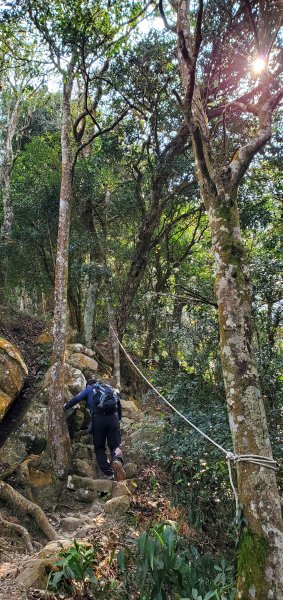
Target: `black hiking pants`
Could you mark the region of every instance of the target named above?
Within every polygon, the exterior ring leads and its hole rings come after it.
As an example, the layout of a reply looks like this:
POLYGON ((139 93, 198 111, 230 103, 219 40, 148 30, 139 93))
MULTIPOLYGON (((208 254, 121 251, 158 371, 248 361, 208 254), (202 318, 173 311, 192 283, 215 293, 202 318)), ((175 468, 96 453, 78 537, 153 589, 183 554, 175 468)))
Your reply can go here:
POLYGON ((111 465, 107 460, 106 451, 106 440, 111 454, 111 460, 118 459, 122 462, 122 453, 120 448, 121 440, 120 425, 117 412, 109 415, 96 413, 93 417, 93 440, 95 453, 98 465, 103 473, 107 476, 113 475, 113 471, 111 465))

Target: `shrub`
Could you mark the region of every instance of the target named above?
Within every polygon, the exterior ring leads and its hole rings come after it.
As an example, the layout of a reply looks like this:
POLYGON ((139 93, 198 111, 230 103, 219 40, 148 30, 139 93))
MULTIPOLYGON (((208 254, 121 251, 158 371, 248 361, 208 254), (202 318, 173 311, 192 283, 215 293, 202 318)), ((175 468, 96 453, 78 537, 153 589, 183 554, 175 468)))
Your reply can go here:
POLYGON ((137 541, 134 551, 127 547, 118 552, 118 563, 126 581, 126 587, 131 590, 134 598, 134 589, 139 590, 139 599, 144 600, 208 600, 212 597, 216 600, 234 600, 235 593, 234 568, 223 558, 220 563, 214 564, 210 557, 200 555, 196 548, 185 546, 184 541, 179 534, 177 523, 171 521, 159 524, 142 533, 137 541))

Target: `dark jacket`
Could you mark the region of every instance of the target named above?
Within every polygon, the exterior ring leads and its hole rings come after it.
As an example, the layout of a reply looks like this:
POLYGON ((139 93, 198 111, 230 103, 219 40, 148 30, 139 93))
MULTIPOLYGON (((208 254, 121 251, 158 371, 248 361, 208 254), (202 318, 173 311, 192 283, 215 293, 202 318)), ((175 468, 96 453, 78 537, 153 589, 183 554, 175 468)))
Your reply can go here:
MULTIPOLYGON (((95 391, 92 386, 86 386, 86 388, 66 403, 64 405, 64 410, 68 410, 77 404, 82 400, 86 400, 86 406, 91 414, 96 414, 97 405, 99 401, 100 397, 100 392, 95 391)), ((120 398, 118 394, 117 410, 119 419, 121 419, 121 407, 120 398)))

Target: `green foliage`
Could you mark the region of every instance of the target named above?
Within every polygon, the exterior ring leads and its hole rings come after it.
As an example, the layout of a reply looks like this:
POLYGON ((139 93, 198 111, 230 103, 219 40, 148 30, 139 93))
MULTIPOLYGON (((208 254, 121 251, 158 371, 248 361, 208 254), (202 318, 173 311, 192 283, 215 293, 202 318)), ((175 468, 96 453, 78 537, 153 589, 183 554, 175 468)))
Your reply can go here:
POLYGON ((58 222, 58 211, 60 180, 60 150, 58 132, 46 132, 43 134, 34 136, 25 146, 15 165, 11 185, 11 193, 15 217, 15 221, 13 229, 13 243, 10 250, 9 282, 11 290, 15 291, 15 281, 19 282, 30 293, 39 296, 40 289, 47 294, 53 293, 53 274, 56 249, 56 241, 58 222))
POLYGON ((124 577, 129 580, 131 586, 135 586, 140 592, 140 600, 165 600, 169 598, 176 600, 188 598, 198 600, 208 600, 212 598, 219 600, 234 600, 235 594, 234 569, 223 558, 218 564, 214 564, 209 557, 200 555, 194 546, 190 548, 179 535, 177 523, 170 521, 158 524, 141 534, 137 541, 135 551, 128 548, 119 551, 117 560, 124 577))
POLYGON ((94 568, 97 563, 96 555, 96 551, 94 547, 89 548, 78 544, 74 539, 74 545, 70 547, 66 552, 62 550, 59 554, 59 560, 55 563, 53 568, 49 575, 47 585, 47 589, 54 592, 66 592, 75 594, 79 591, 82 595, 92 589, 96 588, 98 583, 94 573, 94 568))
POLYGON ((137 561, 138 565, 137 574, 142 596, 145 600, 149 597, 166 598, 169 591, 170 595, 173 590, 181 594, 185 588, 185 580, 187 568, 185 560, 177 554, 177 539, 175 535, 174 526, 161 524, 154 527, 147 532, 142 533, 138 541, 137 548, 137 561), (148 588, 150 589, 150 594, 146 593, 148 588))
MULTIPOLYGON (((230 485, 226 460, 220 451, 194 430, 176 414, 161 419, 159 415, 156 423, 152 425, 152 443, 141 443, 138 451, 148 461, 153 460, 162 464, 172 477, 172 493, 174 502, 184 507, 190 525, 209 536, 216 548, 227 555, 232 557, 236 533, 234 496, 230 485)), ((225 403, 223 386, 221 382, 204 379, 201 372, 197 374, 183 373, 176 374, 167 361, 167 367, 155 375, 154 382, 168 400, 185 416, 220 445, 229 450, 232 446, 225 403), (167 381, 167 390, 164 386, 167 381)), ((145 411, 150 395, 143 400, 145 411)), ((149 426, 145 424, 145 432, 149 426)))

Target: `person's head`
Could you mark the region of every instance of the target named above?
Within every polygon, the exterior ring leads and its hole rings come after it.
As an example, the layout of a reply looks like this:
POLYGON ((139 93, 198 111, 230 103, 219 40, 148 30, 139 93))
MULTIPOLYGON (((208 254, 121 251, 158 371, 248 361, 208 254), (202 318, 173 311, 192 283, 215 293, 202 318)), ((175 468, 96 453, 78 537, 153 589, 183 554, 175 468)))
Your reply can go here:
POLYGON ((86 386, 91 386, 95 384, 96 382, 97 384, 97 379, 91 379, 86 382, 86 386))

